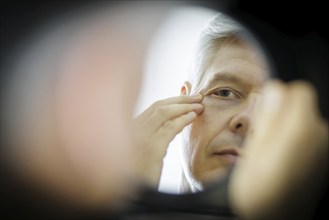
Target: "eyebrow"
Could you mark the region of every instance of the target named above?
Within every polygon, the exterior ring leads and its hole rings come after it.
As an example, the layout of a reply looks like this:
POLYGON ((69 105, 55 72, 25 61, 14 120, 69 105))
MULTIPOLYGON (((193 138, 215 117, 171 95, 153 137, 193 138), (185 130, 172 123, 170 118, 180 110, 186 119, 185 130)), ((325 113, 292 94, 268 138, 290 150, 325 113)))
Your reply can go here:
POLYGON ((234 74, 227 72, 219 72, 215 74, 214 75, 208 82, 207 81, 206 87, 212 87, 213 84, 219 82, 233 83, 234 84, 245 87, 249 87, 252 86, 253 82, 252 81, 238 75, 239 74, 234 74))

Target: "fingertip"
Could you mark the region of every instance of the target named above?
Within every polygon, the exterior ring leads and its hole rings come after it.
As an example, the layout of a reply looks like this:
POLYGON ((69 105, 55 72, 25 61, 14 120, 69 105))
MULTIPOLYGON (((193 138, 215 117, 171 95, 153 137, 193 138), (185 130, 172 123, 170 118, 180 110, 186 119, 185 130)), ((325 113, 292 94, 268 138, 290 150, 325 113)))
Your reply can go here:
POLYGON ((199 102, 201 102, 203 98, 202 94, 198 93, 190 96, 196 101, 199 102))
POLYGON ((202 106, 204 105, 197 103, 199 104, 194 104, 197 106, 194 108, 194 112, 197 114, 201 114, 199 113, 203 112, 204 107, 202 106))
POLYGON ((202 101, 204 97, 201 93, 198 93, 198 94, 201 98, 200 97, 200 101, 202 101))
POLYGON ((187 113, 187 116, 192 119, 196 117, 197 115, 198 114, 194 111, 190 111, 192 112, 187 113))

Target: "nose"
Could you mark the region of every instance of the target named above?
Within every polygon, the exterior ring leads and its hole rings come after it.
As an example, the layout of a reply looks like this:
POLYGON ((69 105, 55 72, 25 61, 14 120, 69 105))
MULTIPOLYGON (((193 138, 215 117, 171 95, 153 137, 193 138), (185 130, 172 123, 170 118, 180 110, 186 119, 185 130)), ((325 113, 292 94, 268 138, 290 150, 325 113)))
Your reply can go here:
POLYGON ((229 123, 229 128, 232 132, 237 134, 243 137, 245 137, 247 133, 251 127, 253 119, 252 119, 254 115, 256 107, 260 100, 260 98, 255 95, 256 96, 249 97, 246 104, 243 109, 238 112, 238 113, 234 115, 229 123))

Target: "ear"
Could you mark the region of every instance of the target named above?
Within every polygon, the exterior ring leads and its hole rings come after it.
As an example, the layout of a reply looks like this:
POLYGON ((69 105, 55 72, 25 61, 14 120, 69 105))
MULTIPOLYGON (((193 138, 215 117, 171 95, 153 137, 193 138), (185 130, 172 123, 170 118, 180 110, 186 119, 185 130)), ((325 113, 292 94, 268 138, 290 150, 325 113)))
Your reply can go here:
POLYGON ((181 88, 181 95, 190 95, 191 93, 191 88, 192 86, 190 82, 186 81, 185 81, 183 86, 181 88))

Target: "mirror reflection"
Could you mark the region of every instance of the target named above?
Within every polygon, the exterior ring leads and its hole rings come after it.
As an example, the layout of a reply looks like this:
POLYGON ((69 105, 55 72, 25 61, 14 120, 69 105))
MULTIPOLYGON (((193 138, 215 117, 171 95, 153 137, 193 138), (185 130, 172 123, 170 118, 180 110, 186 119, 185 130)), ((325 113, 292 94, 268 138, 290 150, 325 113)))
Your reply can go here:
POLYGON ((154 59, 149 59, 150 66, 146 73, 145 82, 141 95, 140 105, 151 101, 149 97, 153 98, 154 103, 136 118, 140 148, 151 148, 159 152, 148 155, 155 161, 151 168, 154 173, 146 171, 151 184, 159 185, 159 190, 163 192, 176 193, 192 193, 204 191, 206 187, 221 179, 225 178, 242 153, 242 149, 248 134, 252 127, 256 109, 261 99, 262 89, 271 74, 264 55, 244 27, 232 18, 221 13, 199 8, 180 8, 169 14, 164 25, 166 29, 159 32, 155 42, 162 46, 154 45, 149 55, 154 59), (203 25, 193 25, 196 20, 203 25), (186 40, 195 36, 196 40, 186 40), (178 37, 183 45, 178 45, 178 37), (160 183, 160 172, 162 176, 160 183))

